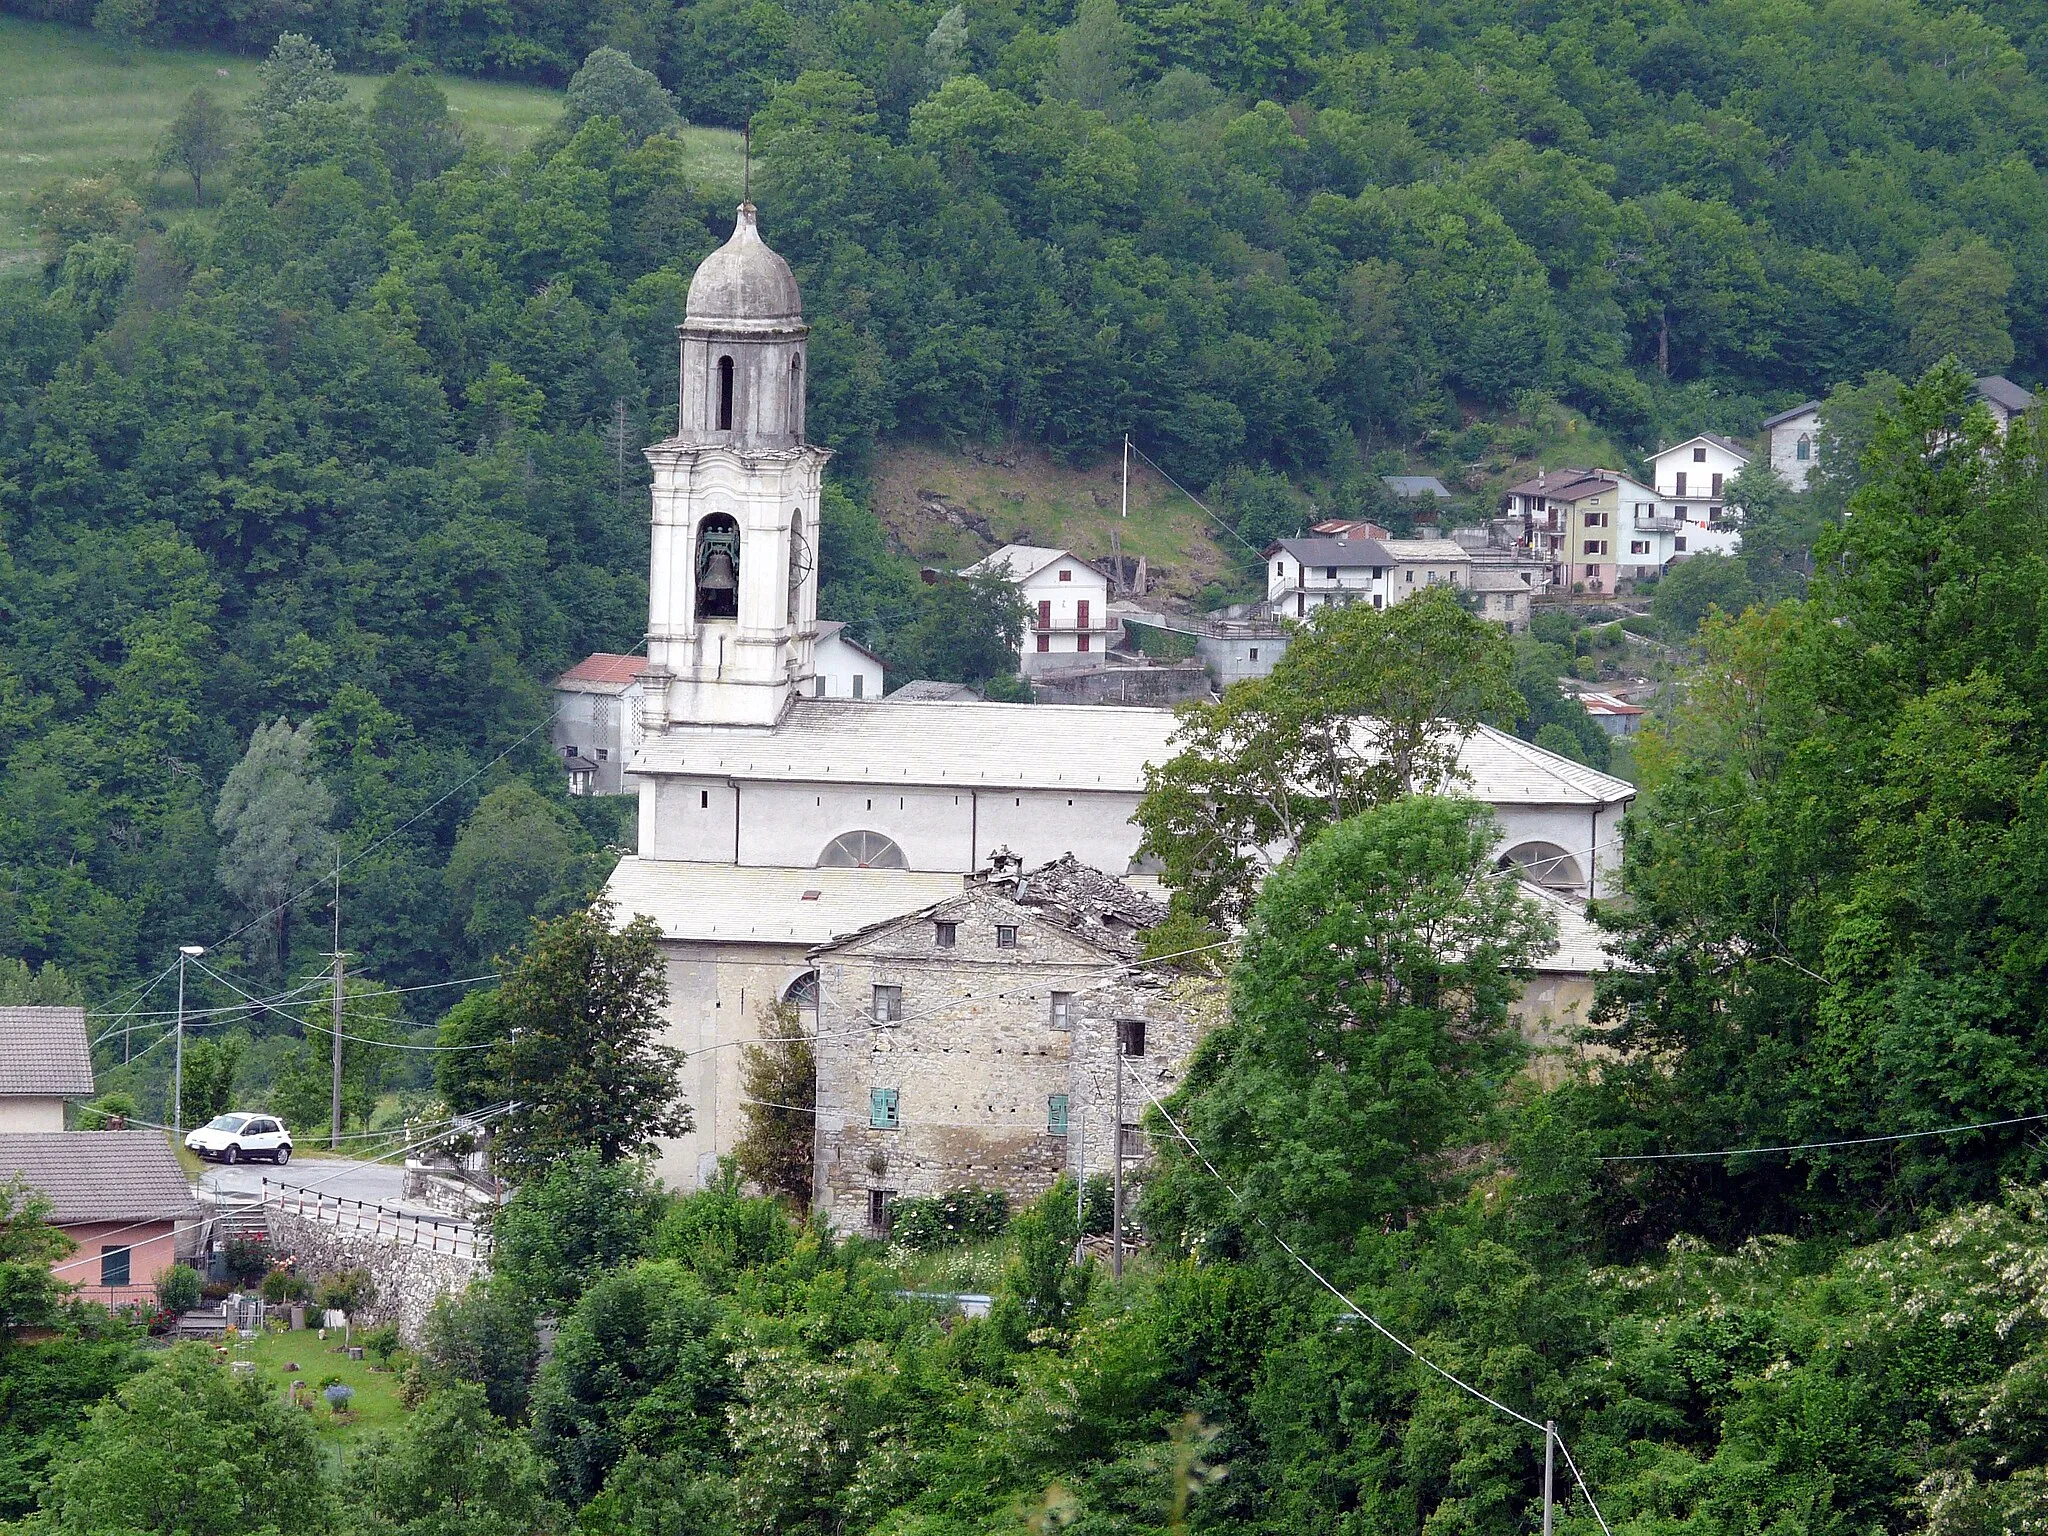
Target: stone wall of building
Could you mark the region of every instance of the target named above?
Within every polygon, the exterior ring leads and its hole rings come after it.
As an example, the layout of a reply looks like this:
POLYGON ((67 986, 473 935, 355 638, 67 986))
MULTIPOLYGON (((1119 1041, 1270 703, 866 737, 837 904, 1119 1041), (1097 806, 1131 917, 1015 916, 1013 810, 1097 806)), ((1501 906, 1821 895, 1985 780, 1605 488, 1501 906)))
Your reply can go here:
POLYGON ((1108 971, 1100 951, 990 892, 972 892, 819 953, 815 1205, 842 1232, 871 1233, 871 1196, 931 1196, 969 1185, 1002 1190, 1018 1203, 1037 1197, 1066 1167, 1066 1136, 1048 1127, 1053 1098, 1069 1092, 1072 1031, 1054 1017, 1054 993, 1076 998, 1108 971), (873 993, 876 986, 900 987, 901 1022, 876 1024, 873 993), (895 1094, 895 1126, 874 1125, 875 1092, 895 1094), (938 923, 954 924, 952 947, 939 946, 938 923), (1015 946, 998 947, 997 927, 1014 929, 1015 946))
POLYGON ((1112 1171, 1116 1106, 1116 1051, 1127 1021, 1143 1022, 1143 1054, 1125 1057, 1123 1112, 1126 1176, 1150 1154, 1142 1124, 1154 1097, 1164 1100, 1178 1087, 1198 1041, 1227 1020, 1227 986, 1220 977, 1182 974, 1159 967, 1117 969, 1083 998, 1077 1017, 1071 1071, 1068 1165, 1084 1177, 1112 1171))
POLYGON ((315 1284, 321 1276, 358 1267, 369 1271, 376 1298, 360 1322, 395 1321, 408 1347, 420 1344, 424 1322, 434 1302, 442 1295, 459 1292, 488 1271, 488 1261, 384 1241, 369 1232, 349 1229, 272 1209, 267 1215, 274 1253, 292 1257, 297 1275, 315 1284))

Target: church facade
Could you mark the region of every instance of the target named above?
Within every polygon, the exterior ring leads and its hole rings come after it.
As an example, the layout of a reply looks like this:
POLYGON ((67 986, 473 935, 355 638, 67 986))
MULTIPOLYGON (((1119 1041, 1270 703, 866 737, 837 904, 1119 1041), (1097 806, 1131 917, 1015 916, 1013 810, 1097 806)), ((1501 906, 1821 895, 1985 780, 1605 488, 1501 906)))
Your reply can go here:
MULTIPOLYGON (((816 698, 818 500, 828 451, 804 440, 807 329, 791 269, 760 238, 752 205, 741 206, 733 237, 698 268, 681 325, 678 431, 646 451, 654 471, 649 630, 638 743, 627 771, 639 794, 639 854, 622 860, 606 889, 624 919, 643 912, 659 924, 668 961, 670 1042, 689 1053, 685 1085, 696 1129, 663 1148, 659 1172, 673 1187, 695 1188, 710 1178, 743 1129, 739 1045, 758 1037, 763 1009, 787 1002, 814 1011, 818 985, 810 950, 949 898, 999 850, 1035 867, 1065 856, 1138 882, 1136 811, 1146 765, 1169 757, 1176 720, 1164 709, 816 698)), ((1619 831, 1633 787, 1495 731, 1481 730, 1464 743, 1460 763, 1472 795, 1493 805, 1505 832, 1504 854, 1540 884, 1575 895, 1601 894, 1619 861, 1619 831)))

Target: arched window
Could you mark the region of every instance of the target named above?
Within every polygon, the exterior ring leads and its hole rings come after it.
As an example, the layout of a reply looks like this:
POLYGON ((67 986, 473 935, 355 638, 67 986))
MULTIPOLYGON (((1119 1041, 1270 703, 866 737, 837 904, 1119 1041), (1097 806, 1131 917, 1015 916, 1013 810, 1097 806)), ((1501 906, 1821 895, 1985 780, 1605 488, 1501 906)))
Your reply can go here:
POLYGON ((907 862, 899 846, 882 834, 868 830, 857 830, 842 834, 830 841, 817 860, 818 867, 874 869, 907 869, 907 862))
POLYGON ((734 359, 729 355, 723 355, 718 360, 718 384, 717 429, 723 431, 732 430, 734 411, 734 359))
POLYGON ((803 513, 798 509, 793 515, 790 530, 786 623, 793 627, 802 621, 801 609, 803 588, 812 568, 813 558, 808 540, 805 535, 803 513))
POLYGON ((1808 462, 1811 458, 1812 447, 1810 435, 1802 434, 1797 440, 1795 452, 1797 461, 1803 463, 1808 462))
POLYGON ((783 990, 780 1000, 803 1011, 815 1012, 818 1005, 819 975, 814 968, 795 977, 783 990))
POLYGON ((1577 860, 1565 850, 1552 843, 1535 841, 1513 847, 1500 857, 1496 866, 1503 871, 1514 870, 1523 878, 1545 889, 1560 890, 1583 889, 1585 881, 1577 860))
POLYGON ((698 619, 737 618, 738 570, 740 551, 740 531, 735 519, 723 513, 714 513, 704 518, 699 526, 695 563, 695 612, 698 619))

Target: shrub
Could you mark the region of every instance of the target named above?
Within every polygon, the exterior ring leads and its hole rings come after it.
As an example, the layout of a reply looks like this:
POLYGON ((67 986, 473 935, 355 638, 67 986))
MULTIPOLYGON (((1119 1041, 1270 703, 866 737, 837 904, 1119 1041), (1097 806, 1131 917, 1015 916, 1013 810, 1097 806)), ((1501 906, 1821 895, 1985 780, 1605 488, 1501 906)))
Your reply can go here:
POLYGON ((230 1280, 241 1289, 252 1289, 259 1285, 272 1266, 268 1247, 263 1239, 237 1238, 230 1239, 224 1250, 224 1264, 230 1280))
POLYGON ((398 1353, 402 1343, 396 1323, 387 1322, 362 1333, 357 1341, 381 1364, 388 1367, 393 1357, 398 1353))
POLYGON ((261 1294, 266 1302, 274 1306, 303 1301, 307 1298, 310 1288, 304 1280, 282 1268, 274 1268, 266 1275, 261 1284, 261 1294))
POLYGON ((939 1196, 902 1198, 891 1203, 892 1233, 897 1241, 914 1251, 925 1251, 956 1244, 978 1241, 999 1236, 1009 1224, 1008 1198, 1001 1192, 965 1187, 939 1196))
POLYGON ((156 1294, 159 1307, 168 1312, 181 1315, 198 1307, 202 1298, 203 1281, 198 1271, 189 1265, 175 1264, 161 1275, 156 1284, 156 1294))
POLYGON ((320 1277, 315 1293, 317 1303, 322 1309, 340 1311, 352 1317, 375 1299, 375 1288, 367 1269, 356 1268, 331 1273, 320 1277))

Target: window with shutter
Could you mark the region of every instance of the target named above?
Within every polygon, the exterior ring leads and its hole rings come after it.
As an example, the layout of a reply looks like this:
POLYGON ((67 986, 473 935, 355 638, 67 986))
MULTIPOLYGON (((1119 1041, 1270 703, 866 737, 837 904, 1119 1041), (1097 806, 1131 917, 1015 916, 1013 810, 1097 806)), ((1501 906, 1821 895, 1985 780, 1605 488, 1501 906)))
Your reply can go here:
POLYGON ((902 989, 900 985, 875 985, 872 989, 872 1016, 875 1024, 888 1024, 901 1021, 903 1014, 902 989))
POLYGON ((1068 1113, 1068 1096, 1064 1094, 1056 1094, 1048 1096, 1047 1133, 1055 1135, 1067 1135, 1069 1126, 1068 1113))
POLYGON ((876 1129, 899 1129, 899 1090, 892 1088, 872 1088, 870 1102, 870 1127, 876 1129))
POLYGON ((1052 604, 1050 600, 1041 600, 1038 605, 1038 614, 1037 627, 1041 630, 1050 630, 1052 626, 1052 604))
POLYGON ((1076 602, 1076 628, 1084 630, 1089 629, 1090 609, 1089 600, 1081 599, 1076 602))
POLYGON ((1051 995, 1051 1027, 1057 1030, 1068 1030, 1072 1028, 1072 993, 1054 991, 1051 995))

